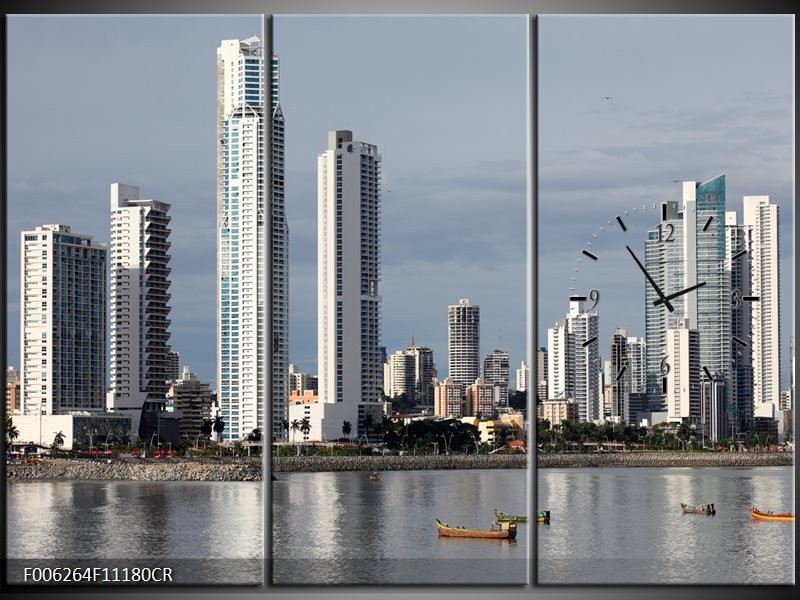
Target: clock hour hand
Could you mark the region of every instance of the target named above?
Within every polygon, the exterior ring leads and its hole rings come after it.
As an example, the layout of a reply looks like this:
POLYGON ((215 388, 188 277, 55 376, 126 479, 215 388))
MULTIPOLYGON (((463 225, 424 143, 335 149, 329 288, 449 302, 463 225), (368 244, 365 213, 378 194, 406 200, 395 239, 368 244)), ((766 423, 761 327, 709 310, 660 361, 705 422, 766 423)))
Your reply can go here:
POLYGON ((661 299, 669 312, 673 312, 674 308, 662 291, 633 252, 629 246, 625 246, 643 273, 661 299))
POLYGON ((654 301, 653 305, 658 305, 660 304, 676 298, 696 289, 706 285, 706 282, 701 282, 701 283, 694 285, 679 292, 674 293, 661 298, 661 299, 654 301))

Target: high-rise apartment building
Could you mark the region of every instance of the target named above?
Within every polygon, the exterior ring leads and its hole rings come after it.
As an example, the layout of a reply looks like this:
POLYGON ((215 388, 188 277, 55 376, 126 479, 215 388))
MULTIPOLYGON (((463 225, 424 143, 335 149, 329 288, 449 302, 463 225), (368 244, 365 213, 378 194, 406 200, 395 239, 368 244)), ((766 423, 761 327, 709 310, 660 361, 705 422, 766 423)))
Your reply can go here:
POLYGON ((759 298, 757 302, 751 302, 752 355, 753 369, 753 397, 756 410, 765 403, 771 403, 777 410, 780 396, 780 357, 779 236, 779 213, 777 204, 770 203, 769 196, 744 196, 743 201, 743 223, 749 235, 749 242, 746 249, 750 254, 751 294, 759 298))
POLYGON ((21 309, 20 344, 21 367, 20 371, 21 413, 27 415, 57 415, 75 411, 101 411, 105 410, 106 338, 106 272, 107 250, 105 246, 93 242, 91 236, 73 233, 67 225, 53 224, 21 232, 21 261, 20 302, 21 309))
POLYGON ((480 306, 470 304, 469 299, 460 299, 458 305, 449 305, 448 310, 448 375, 454 381, 470 386, 480 375, 480 306))
POLYGON ((12 366, 8 366, 7 369, 5 381, 6 385, 6 417, 11 416, 21 408, 20 388, 19 375, 17 370, 12 366))
POLYGON ((583 345, 599 335, 599 319, 596 311, 592 312, 585 311, 581 300, 570 300, 570 312, 552 328, 548 329, 548 400, 574 399, 578 406, 578 413, 580 421, 594 421, 600 418, 601 410, 600 402, 599 375, 601 366, 597 340, 583 345))
POLYGON ((679 422, 687 418, 693 424, 700 425, 701 409, 700 375, 701 371, 700 346, 700 334, 696 329, 692 329, 689 319, 679 319, 677 327, 668 329, 666 333, 667 347, 669 354, 669 371, 664 375, 662 370, 659 374, 662 378, 662 388, 667 399, 668 421, 679 422))
POLYGON ((274 438, 284 438, 288 372, 288 233, 284 211, 284 120, 279 101, 279 65, 277 56, 272 56, 269 105, 265 97, 263 44, 259 38, 223 40, 217 51, 217 326, 217 379, 220 414, 226 424, 222 440, 239 440, 256 428, 266 427, 274 438), (271 149, 272 169, 270 176, 272 195, 269 201, 265 148, 268 143, 271 149), (265 401, 270 398, 272 422, 266 424, 265 401), (272 320, 272 340, 267 340, 268 318, 272 320), (267 247, 269 237, 267 227, 271 227, 272 248, 267 247), (270 119, 269 132, 265 120, 268 109, 270 119))
POLYGON ((497 406, 508 406, 509 370, 509 355, 507 351, 496 349, 484 357, 482 377, 485 383, 493 385, 495 389, 495 397, 494 401, 497 406))
POLYGON ((387 358, 388 369, 386 371, 388 381, 384 381, 384 392, 388 397, 393 398, 405 393, 408 399, 413 401, 415 396, 415 372, 414 355, 410 352, 406 350, 399 350, 387 358))
POLYGON ((176 351, 169 351, 167 354, 167 379, 171 381, 178 380, 181 375, 180 368, 180 354, 176 351))
POLYGON ((438 416, 445 418, 459 418, 465 415, 465 385, 455 381, 452 378, 448 377, 435 388, 435 394, 434 413, 438 416))
POLYGON ((348 420, 359 435, 373 435, 363 423, 368 413, 374 422, 379 422, 382 414, 381 396, 382 368, 379 346, 380 328, 380 299, 379 291, 380 269, 380 172, 381 158, 375 145, 354 140, 352 132, 347 130, 329 131, 327 148, 318 158, 318 329, 319 411, 317 432, 333 440, 340 436, 343 420, 348 420))
POLYGON ((184 366, 183 372, 170 384, 167 392, 168 404, 168 410, 179 412, 181 416, 180 420, 179 431, 181 437, 185 436, 192 442, 197 444, 204 421, 212 419, 212 410, 214 403, 214 394, 207 383, 201 383, 195 373, 191 373, 188 366, 184 366))
POLYGON ((169 204, 151 199, 140 199, 139 187, 117 183, 113 183, 110 190, 111 227, 110 274, 110 387, 107 398, 108 408, 130 414, 133 432, 144 437, 158 417, 157 412, 163 410, 167 391, 169 340, 170 234, 169 204))

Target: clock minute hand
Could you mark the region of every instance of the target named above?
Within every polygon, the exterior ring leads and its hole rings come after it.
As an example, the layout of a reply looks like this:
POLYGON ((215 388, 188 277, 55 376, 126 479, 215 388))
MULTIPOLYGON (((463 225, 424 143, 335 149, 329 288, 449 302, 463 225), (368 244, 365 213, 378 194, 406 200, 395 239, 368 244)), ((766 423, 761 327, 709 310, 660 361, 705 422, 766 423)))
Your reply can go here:
POLYGON ((653 302, 653 304, 656 305, 663 303, 676 298, 696 289, 706 285, 706 282, 702 282, 697 284, 678 292, 674 293, 653 302))
POLYGON ((663 302, 666 307, 670 312, 674 312, 674 308, 662 291, 633 252, 630 247, 626 245, 628 251, 632 257, 663 302))

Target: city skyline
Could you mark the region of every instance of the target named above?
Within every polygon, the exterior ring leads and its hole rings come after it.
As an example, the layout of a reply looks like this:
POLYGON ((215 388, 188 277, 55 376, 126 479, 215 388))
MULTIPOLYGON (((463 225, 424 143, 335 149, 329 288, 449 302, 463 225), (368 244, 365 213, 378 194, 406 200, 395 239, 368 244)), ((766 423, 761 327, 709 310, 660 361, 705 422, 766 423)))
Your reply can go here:
MULTIPOLYGON (((794 330, 794 235, 792 121, 793 107, 792 20, 783 16, 560 16, 543 15, 539 18, 538 77, 539 150, 537 335, 534 347, 546 345, 546 329, 564 314, 572 270, 587 240, 599 250, 609 249, 609 236, 604 235, 618 213, 646 205, 650 208, 664 201, 681 201, 680 181, 710 181, 720 174, 726 174, 727 209, 742 215, 744 195, 766 195, 780 207, 781 319, 782 388, 788 384, 788 338, 794 330), (675 39, 687 39, 687 44, 675 45, 675 39)), ((644 301, 615 309, 604 303, 600 321, 601 354, 606 358, 614 329, 627 326, 629 336, 645 336, 644 301)), ((617 296, 643 296, 643 280, 630 270, 635 267, 623 250, 601 268, 603 277, 615 283, 617 296)), ((658 216, 647 221, 647 227, 656 227, 658 216)), ((644 255, 644 245, 632 248, 644 255)))
POLYGON ((7 27, 7 109, 15 118, 8 121, 6 256, 7 272, 7 363, 19 366, 19 232, 47 223, 64 223, 110 248, 108 189, 114 181, 137 184, 149 196, 171 203, 171 347, 180 354, 181 368, 186 365, 215 388, 216 357, 214 328, 215 312, 216 114, 216 50, 222 40, 263 35, 263 16, 191 15, 158 16, 10 15, 7 27), (59 94, 59 111, 50 110, 54 90, 70 90, 59 94), (114 103, 102 101, 113 90, 114 103), (73 66, 82 65, 77 75, 73 66))
POLYGON ((447 375, 448 307, 465 297, 481 307, 481 358, 495 348, 508 349, 513 365, 525 359, 528 323, 526 221, 528 215, 526 129, 528 109, 527 19, 523 16, 384 16, 276 15, 273 20, 273 47, 281 62, 281 102, 286 120, 286 211, 290 235, 290 361, 302 372, 317 373, 316 164, 314 160, 329 130, 345 129, 377 146, 385 160, 381 186, 381 343, 389 354, 407 347, 413 336, 415 343, 432 349, 440 381, 447 375), (322 48, 345 61, 357 56, 356 68, 331 70, 329 61, 319 59, 322 48), (476 93, 474 73, 483 73, 482 93, 476 93), (486 43, 474 45, 478 37, 486 43))
MULTIPOLYGON (((386 72, 386 97, 405 89, 402 116, 387 123, 380 111, 365 111, 354 86, 341 83, 343 109, 331 101, 319 111, 318 95, 306 99, 296 82, 308 80, 308 50, 281 43, 282 27, 296 19, 280 16, 275 23, 275 48, 280 58, 281 104, 287 120, 286 210, 290 239, 290 361, 304 371, 316 372, 315 297, 314 215, 313 164, 327 131, 340 125, 362 132, 395 158, 393 170, 385 175, 383 203, 391 228, 384 226, 384 323, 381 346, 403 348, 411 337, 433 349, 443 376, 447 337, 447 306, 466 296, 484 307, 483 354, 494 348, 508 349, 513 365, 525 358, 527 313, 526 196, 526 123, 528 110, 527 20, 522 16, 310 17, 301 19, 314 35, 336 35, 326 22, 355 33, 340 40, 373 39, 391 55, 405 53, 408 34, 420 34, 419 48, 411 58, 418 62, 419 85, 407 86, 386 72), (500 114, 491 126, 474 127, 473 116, 487 107, 468 93, 476 64, 490 73, 487 91, 500 114), (497 43, 481 51, 469 42, 479 32, 497 43), (410 280, 426 291, 409 304, 406 289, 410 280), (413 119, 428 140, 422 145, 405 127, 413 119), (457 206, 469 208, 470 219, 450 217, 457 206), (444 30, 458 33, 445 47, 440 40, 444 30), (434 169, 429 159, 440 152, 443 160, 434 169)), ((213 319, 216 308, 214 275, 215 183, 215 93, 214 53, 221 40, 263 36, 261 17, 204 17, 72 16, 68 18, 29 16, 9 18, 9 108, 21 117, 9 123, 9 176, 8 229, 19 231, 49 222, 71 223, 104 244, 109 240, 106 215, 98 209, 106 204, 107 186, 116 181, 130 181, 172 204, 172 349, 180 353, 180 361, 216 389, 213 319), (59 44, 47 69, 55 72, 47 86, 68 86, 57 61, 84 66, 84 85, 64 102, 63 110, 72 116, 71 123, 54 123, 38 99, 47 97, 41 44, 59 44), (123 97, 117 111, 87 109, 105 88, 122 88, 146 74, 163 99, 123 97), (166 117, 164 99, 178 103, 189 89, 194 99, 178 119, 166 117), (80 163, 70 159, 76 141, 87 148, 80 163), (51 141, 45 156, 32 140, 45 135, 51 141), (78 40, 106 40, 103 53, 78 40), (184 66, 181 53, 206 57, 184 66), (48 162, 48 179, 39 174, 43 159, 48 162), (154 152, 147 140, 162 140, 154 152), (41 36, 36 52, 28 47, 41 36), (128 119, 115 119, 120 110, 128 119)), ((18 246, 8 243, 8 363, 19 365, 18 334, 18 246)), ((375 108, 384 102, 387 113, 398 114, 390 99, 375 99, 375 108)))

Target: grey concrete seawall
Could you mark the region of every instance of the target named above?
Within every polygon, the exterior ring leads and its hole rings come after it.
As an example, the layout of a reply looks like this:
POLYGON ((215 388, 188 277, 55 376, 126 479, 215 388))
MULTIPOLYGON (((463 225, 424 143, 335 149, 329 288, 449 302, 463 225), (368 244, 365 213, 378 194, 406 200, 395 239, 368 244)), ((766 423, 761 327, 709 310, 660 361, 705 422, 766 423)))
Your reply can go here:
POLYGON ((543 468, 627 467, 748 467, 793 465, 794 453, 738 453, 726 452, 722 453, 712 452, 622 452, 620 453, 596 454, 539 454, 538 459, 538 467, 543 468))
POLYGON ((42 461, 35 464, 18 464, 6 465, 7 480, 70 479, 75 480, 194 481, 260 481, 262 477, 262 466, 260 458, 227 458, 229 459, 169 460, 115 460, 111 462, 56 459, 42 461))
MULTIPOLYGON (((231 457, 158 460, 115 460, 111 462, 56 459, 42 461, 36 464, 6 464, 7 480, 69 479, 76 480, 208 481, 259 481, 263 478, 261 458, 231 457)), ((360 456, 325 457, 321 456, 277 457, 272 459, 273 473, 297 472, 348 471, 450 470, 455 469, 527 469, 529 456, 520 454, 514 455, 360 456)), ((543 468, 636 467, 753 467, 794 465, 794 453, 629 452, 602 454, 543 454, 538 456, 538 467, 543 468)))
POLYGON ((528 458, 525 454, 498 455, 443 455, 365 456, 325 457, 316 456, 300 457, 280 457, 272 459, 273 472, 354 471, 376 471, 421 470, 436 469, 440 470, 459 469, 490 469, 527 468, 528 458))

